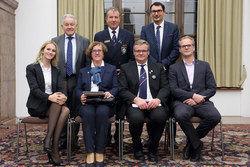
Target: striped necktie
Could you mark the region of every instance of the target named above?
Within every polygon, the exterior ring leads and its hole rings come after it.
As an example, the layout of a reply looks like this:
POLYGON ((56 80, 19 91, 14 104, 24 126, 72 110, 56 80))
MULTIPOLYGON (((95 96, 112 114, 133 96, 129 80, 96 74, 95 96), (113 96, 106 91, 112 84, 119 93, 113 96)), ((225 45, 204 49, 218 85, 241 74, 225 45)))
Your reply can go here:
POLYGON ((147 99, 147 77, 146 72, 144 68, 145 64, 144 65, 140 65, 141 67, 140 74, 139 83, 140 81, 139 90, 139 97, 143 99, 147 99))

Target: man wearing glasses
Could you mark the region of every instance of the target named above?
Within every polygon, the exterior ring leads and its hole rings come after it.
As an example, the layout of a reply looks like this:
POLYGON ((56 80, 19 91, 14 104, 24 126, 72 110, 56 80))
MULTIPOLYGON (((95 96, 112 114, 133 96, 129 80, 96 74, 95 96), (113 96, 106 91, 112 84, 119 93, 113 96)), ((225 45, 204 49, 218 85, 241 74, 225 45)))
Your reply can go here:
POLYGON ((208 63, 204 61, 196 60, 194 56, 195 47, 194 44, 194 39, 189 36, 185 36, 180 39, 179 43, 180 47, 179 51, 180 51, 183 60, 170 66, 169 71, 169 83, 172 95, 173 95, 173 103, 174 115, 180 126, 187 137, 187 143, 183 150, 183 159, 187 160, 189 157, 191 161, 196 162, 202 160, 201 152, 203 145, 202 141, 200 139, 206 136, 210 130, 214 128, 220 121, 221 117, 219 112, 215 107, 212 101, 208 100, 216 93, 216 82, 210 67, 208 63), (190 121, 191 116, 197 116, 203 119, 202 121, 196 129, 190 121))
MULTIPOLYGON (((175 24, 165 21, 164 20, 164 15, 166 14, 165 7, 162 3, 158 2, 154 2, 150 7, 150 15, 153 19, 153 23, 146 25, 142 27, 141 34, 140 38, 146 40, 150 45, 150 51, 149 60, 156 62, 162 63, 166 69, 166 74, 168 74, 168 70, 170 65, 175 63, 176 61, 179 57, 179 47, 178 43, 179 37, 179 33, 178 26, 175 24)), ((178 145, 176 141, 174 143, 174 148, 177 149, 178 145)), ((168 105, 171 106, 171 101, 172 100, 168 101, 168 105)), ((150 127, 147 127, 148 131, 149 134, 150 132, 150 127)), ((176 125, 175 128, 176 130, 176 125)))
POLYGON ((134 155, 135 159, 143 161, 145 159, 142 146, 141 139, 141 135, 143 127, 145 117, 149 118, 150 120, 151 133, 149 135, 150 143, 148 149, 148 160, 150 161, 157 162, 158 160, 157 152, 159 141, 161 137, 169 114, 168 106, 166 104, 167 99, 169 96, 170 92, 166 75, 165 71, 162 64, 152 62, 148 60, 149 51, 150 47, 147 41, 143 40, 137 40, 134 45, 133 51, 136 61, 132 61, 128 63, 121 66, 120 74, 119 79, 119 96, 126 102, 126 106, 122 106, 127 109, 127 116, 129 123, 129 128, 132 138, 133 143, 134 155))
POLYGON ((179 37, 179 31, 177 25, 166 21, 164 21, 164 15, 166 14, 165 7, 162 3, 158 2, 154 2, 150 7, 150 15, 153 19, 153 23, 143 26, 141 32, 140 38, 146 40, 150 45, 150 53, 149 60, 156 62, 162 63, 165 67, 167 69, 172 64, 179 58, 179 47, 178 43, 179 37))

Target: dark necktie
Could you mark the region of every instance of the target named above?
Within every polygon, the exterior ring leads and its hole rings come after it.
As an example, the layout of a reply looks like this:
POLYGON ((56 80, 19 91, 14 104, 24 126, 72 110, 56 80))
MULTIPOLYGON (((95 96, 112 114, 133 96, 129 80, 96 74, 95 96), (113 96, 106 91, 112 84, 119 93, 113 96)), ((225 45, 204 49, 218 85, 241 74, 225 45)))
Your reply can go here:
POLYGON ((72 42, 71 41, 73 37, 68 37, 68 41, 67 54, 66 70, 66 74, 69 76, 71 76, 73 72, 72 63, 72 42))
POLYGON ((147 99, 147 79, 146 72, 144 68, 145 65, 140 65, 141 67, 140 74, 140 78, 139 82, 140 80, 139 91, 139 97, 143 99, 147 99))
POLYGON ((113 45, 116 45, 117 40, 116 35, 116 31, 112 31, 113 34, 112 39, 113 45))
POLYGON ((160 30, 159 30, 161 26, 157 26, 156 30, 157 28, 156 35, 157 46, 158 52, 158 61, 161 62, 161 56, 160 43, 160 30))

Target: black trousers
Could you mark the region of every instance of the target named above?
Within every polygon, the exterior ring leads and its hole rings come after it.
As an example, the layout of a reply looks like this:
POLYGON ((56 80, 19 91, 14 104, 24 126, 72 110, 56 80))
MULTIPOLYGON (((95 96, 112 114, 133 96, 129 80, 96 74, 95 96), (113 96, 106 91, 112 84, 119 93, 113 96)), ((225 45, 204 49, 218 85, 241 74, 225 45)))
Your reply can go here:
POLYGON ((197 149, 201 143, 200 138, 202 138, 206 136, 208 132, 212 129, 219 123, 221 119, 221 115, 220 114, 211 101, 207 101, 203 103, 194 106, 190 106, 186 104, 179 101, 175 101, 174 104, 174 113, 175 117, 183 131, 188 138, 192 145, 194 149, 197 149), (195 129, 193 125, 190 121, 191 116, 197 116, 203 119, 196 129, 195 129))
POLYGON ((132 138, 134 151, 142 151, 141 135, 143 128, 144 120, 147 116, 150 120, 150 130, 149 137, 150 141, 149 148, 149 152, 153 153, 157 153, 157 151, 160 139, 162 135, 166 122, 168 118, 168 109, 161 106, 156 108, 152 110, 141 110, 138 108, 129 107, 127 113, 129 124, 129 128, 132 138))

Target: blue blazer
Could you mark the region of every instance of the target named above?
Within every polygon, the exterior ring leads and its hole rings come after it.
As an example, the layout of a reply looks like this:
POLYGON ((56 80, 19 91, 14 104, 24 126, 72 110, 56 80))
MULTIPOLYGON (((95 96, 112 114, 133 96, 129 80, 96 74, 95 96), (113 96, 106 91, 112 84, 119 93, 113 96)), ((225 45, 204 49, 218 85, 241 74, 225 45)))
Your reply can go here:
POLYGON ((206 96, 206 100, 209 100, 216 92, 216 84, 214 76, 210 67, 208 63, 204 61, 196 60, 195 59, 194 75, 192 88, 190 88, 190 85, 188 77, 185 66, 183 61, 181 61, 170 66, 169 71, 169 83, 172 95, 173 95, 174 99, 174 104, 176 100, 182 102, 187 99, 192 98, 194 93, 200 94, 201 95, 206 96))
MULTIPOLYGON (((161 63, 167 68, 172 64, 176 63, 175 62, 179 57, 179 43, 178 45, 179 37, 179 31, 177 25, 169 22, 164 21, 164 28, 162 44, 161 57, 161 63)), ((159 62, 158 59, 159 55, 157 47, 157 43, 155 35, 154 26, 154 24, 152 23, 142 27, 141 34, 140 38, 146 40, 150 45, 150 51, 149 60, 153 61, 154 62, 159 62)))
MULTIPOLYGON (((102 81, 99 86, 99 91, 106 91, 110 92, 113 96, 117 96, 118 92, 118 80, 117 76, 116 67, 105 62, 103 67, 101 67, 101 79, 102 81)), ((90 73, 91 67, 90 65, 86 67, 81 69, 79 73, 78 82, 77 80, 76 95, 78 100, 80 101, 81 97, 83 91, 90 91, 91 89, 91 75, 90 73)))
POLYGON ((133 33, 131 33, 131 32, 121 28, 119 28, 118 39, 118 43, 114 46, 112 42, 111 43, 111 38, 108 29, 106 29, 95 34, 94 41, 97 41, 102 42, 107 46, 108 50, 107 54, 104 57, 104 61, 110 64, 115 65, 117 69, 120 69, 120 66, 125 63, 126 63, 131 60, 134 60, 133 52, 134 38, 133 33))

